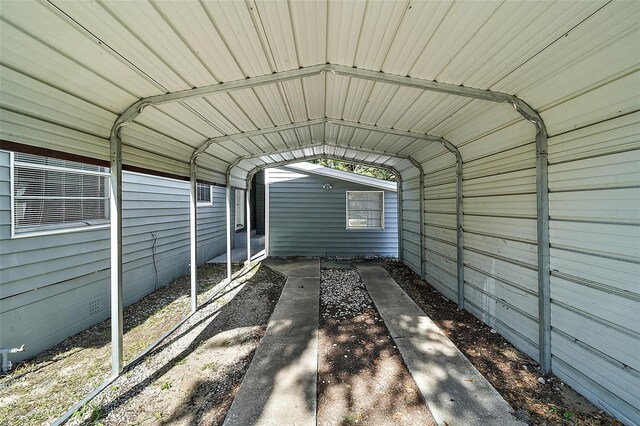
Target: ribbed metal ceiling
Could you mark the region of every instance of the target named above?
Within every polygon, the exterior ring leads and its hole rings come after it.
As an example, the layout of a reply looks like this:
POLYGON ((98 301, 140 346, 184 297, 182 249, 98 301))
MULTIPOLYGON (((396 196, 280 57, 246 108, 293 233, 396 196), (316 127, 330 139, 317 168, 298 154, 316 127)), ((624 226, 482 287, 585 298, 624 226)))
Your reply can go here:
MULTIPOLYGON (((120 114, 140 98, 227 82, 244 80, 326 63, 477 88, 517 95, 541 113, 551 135, 578 125, 572 114, 557 110, 554 105, 590 90, 597 93, 597 86, 585 87, 584 80, 621 79, 621 89, 638 80, 637 49, 639 10, 638 2, 433 2, 411 1, 385 2, 332 1, 160 2, 73 2, 68 1, 2 1, 1 17, 2 139, 107 159, 110 129, 120 114), (593 62, 607 59, 606 69, 593 62)), ((209 139, 310 121, 311 125, 212 144, 198 158, 198 178, 223 184, 230 166, 237 163, 233 184, 241 186, 251 164, 262 166, 285 158, 329 155, 407 169, 404 165, 449 156, 442 145, 386 133, 386 128, 444 137, 459 148, 466 161, 533 141, 535 129, 510 106, 324 71, 301 78, 149 106, 122 130, 125 164, 187 177, 192 153, 209 139), (335 124, 331 120, 378 126, 379 131, 335 124), (507 127, 502 140, 484 143, 483 138, 507 127)), ((617 111, 632 110, 637 104, 637 95, 632 93, 617 104, 617 111)))

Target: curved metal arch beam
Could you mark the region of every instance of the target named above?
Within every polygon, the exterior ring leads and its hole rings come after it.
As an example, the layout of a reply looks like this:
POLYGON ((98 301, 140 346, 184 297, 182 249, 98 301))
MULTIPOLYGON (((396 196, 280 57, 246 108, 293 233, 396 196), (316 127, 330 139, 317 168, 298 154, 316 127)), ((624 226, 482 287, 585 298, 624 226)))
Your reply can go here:
MULTIPOLYGON (((255 167, 249 171, 246 180, 246 186, 249 187, 250 182, 254 175, 260 171, 265 169, 303 161, 308 161, 316 159, 327 159, 325 158, 347 161, 351 163, 359 165, 377 167, 388 171, 396 177, 397 187, 397 204, 398 226, 398 260, 402 262, 403 256, 403 232, 401 227, 403 210, 402 201, 402 187, 403 183, 401 174, 394 168, 390 166, 386 166, 371 162, 352 160, 341 156, 324 154, 316 154, 308 156, 276 162, 255 167)), ((315 144, 315 146, 323 146, 326 144, 315 144)))
POLYGON ((271 74, 226 82, 179 91, 156 95, 140 99, 127 108, 116 120, 112 128, 112 135, 116 135, 119 128, 134 119, 148 106, 201 97, 216 93, 222 93, 313 76, 326 72, 330 72, 338 75, 388 83, 408 87, 483 100, 493 102, 507 102, 517 105, 518 112, 527 119, 536 122, 538 127, 543 123, 537 113, 524 102, 517 97, 506 93, 474 88, 398 75, 334 64, 320 64, 291 70, 276 72, 271 74))
MULTIPOLYGON (((323 142, 308 145, 291 149, 285 149, 263 154, 256 154, 240 157, 227 169, 227 182, 230 182, 231 170, 239 164, 242 160, 262 157, 265 155, 275 155, 312 148, 327 146, 351 150, 376 155, 380 155, 395 158, 399 158, 411 162, 412 165, 418 169, 420 182, 420 220, 421 224, 420 231, 420 237, 422 242, 424 238, 424 199, 423 195, 424 174, 422 166, 413 158, 406 156, 391 155, 387 153, 373 150, 353 148, 346 148, 337 144, 323 142)), ((398 171, 394 168, 380 163, 360 161, 341 156, 324 154, 315 154, 313 155, 280 162, 276 162, 254 167, 253 169, 248 171, 245 186, 248 188, 255 173, 263 169, 280 165, 319 158, 332 158, 349 162, 351 163, 380 168, 387 170, 396 176, 397 183, 401 189, 403 184, 402 177, 398 171)), ((403 207, 402 191, 400 188, 397 195, 398 205, 398 260, 403 261, 403 231, 402 227, 403 207)), ((421 277, 424 277, 424 250, 421 250, 421 277)))
POLYGON ((348 127, 406 137, 449 145, 447 149, 451 150, 450 147, 456 148, 442 137, 390 128, 372 125, 340 119, 331 119, 326 117, 324 118, 314 119, 277 126, 211 138, 206 141, 195 150, 191 158, 192 161, 207 150, 210 146, 237 139, 244 138, 248 138, 289 130, 322 124, 333 124, 348 127))
MULTIPOLYGON (((380 151, 361 148, 349 147, 324 141, 296 147, 278 150, 256 154, 252 154, 239 157, 228 167, 226 173, 230 177, 232 169, 239 165, 243 160, 248 160, 271 155, 279 155, 307 149, 311 149, 325 146, 360 152, 367 154, 378 155, 387 157, 396 158, 408 161, 422 173, 422 166, 414 159, 408 156, 396 155, 380 151)), ((369 162, 364 165, 386 169, 392 168, 381 163, 369 162)), ((337 159, 355 164, 358 164, 358 160, 353 160, 349 158, 336 156, 337 159)), ((290 162, 303 161, 305 159, 295 159, 290 162)), ((264 166, 267 168, 271 166, 272 162, 264 166)))
MULTIPOLYGON (((383 82, 397 85, 493 102, 507 102, 513 105, 517 112, 536 126, 536 164, 538 261, 539 341, 540 365, 542 372, 551 371, 550 282, 548 169, 547 134, 546 127, 539 113, 518 97, 510 94, 432 81, 333 64, 323 64, 255 77, 143 98, 133 104, 115 120, 110 137, 112 146, 120 143, 119 130, 138 116, 146 106, 200 97, 215 93, 221 93, 312 76, 327 72, 345 76, 383 82)), ((118 254, 112 250, 113 256, 118 254)))

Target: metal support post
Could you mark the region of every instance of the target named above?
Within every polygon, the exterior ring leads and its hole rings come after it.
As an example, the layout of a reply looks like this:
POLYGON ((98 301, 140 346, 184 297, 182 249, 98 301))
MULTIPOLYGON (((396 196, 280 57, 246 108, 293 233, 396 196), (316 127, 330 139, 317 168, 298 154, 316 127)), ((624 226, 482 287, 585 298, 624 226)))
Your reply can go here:
POLYGON ((231 190, 230 181, 227 177, 226 196, 226 214, 227 236, 227 277, 228 281, 231 281, 232 275, 232 236, 231 213, 231 190))
POLYGON ((542 373, 551 372, 551 307, 550 284, 550 251, 549 228, 549 202, 548 169, 547 136, 546 127, 542 124, 536 136, 536 177, 537 199, 537 228, 538 250, 538 290, 539 312, 539 340, 540 366, 542 373))
POLYGON ((197 192, 196 169, 195 161, 192 161, 190 165, 190 200, 189 204, 190 218, 190 260, 191 308, 191 312, 195 312, 197 308, 197 192))
POLYGON ((397 212, 398 220, 397 224, 398 228, 398 253, 397 257, 398 261, 403 262, 403 199, 403 183, 402 179, 398 178, 397 185, 397 212))
POLYGON ((270 251, 270 211, 270 202, 269 173, 269 169, 264 169, 265 201, 265 255, 269 257, 270 251))
POLYGON ((251 190, 249 185, 250 181, 247 181, 247 187, 245 199, 246 203, 245 212, 246 210, 246 222, 245 226, 246 234, 247 265, 251 264, 251 207, 250 202, 251 190))
POLYGON ((110 143, 110 268, 111 314, 112 362, 112 376, 118 376, 123 370, 123 320, 122 263, 122 148, 119 133, 120 128, 115 128, 111 135, 110 143))
POLYGON ((525 102, 513 96, 509 101, 519 114, 535 125, 536 129, 535 141, 536 145, 536 188, 537 222, 538 284, 538 313, 539 335, 539 361, 541 373, 551 372, 551 307, 550 284, 550 249, 549 226, 549 195, 548 172, 548 137, 546 127, 540 115, 525 102))
POLYGON ((457 245, 457 268, 458 290, 458 309, 463 310, 465 306, 464 269, 464 241, 463 218, 463 164, 461 156, 457 155, 456 162, 456 213, 457 245))
POLYGON ((420 242, 419 246, 420 252, 420 271, 421 279, 426 279, 425 260, 425 248, 424 244, 425 234, 425 212, 424 189, 424 173, 421 169, 420 173, 419 192, 420 199, 419 202, 420 210, 419 214, 420 220, 420 242))

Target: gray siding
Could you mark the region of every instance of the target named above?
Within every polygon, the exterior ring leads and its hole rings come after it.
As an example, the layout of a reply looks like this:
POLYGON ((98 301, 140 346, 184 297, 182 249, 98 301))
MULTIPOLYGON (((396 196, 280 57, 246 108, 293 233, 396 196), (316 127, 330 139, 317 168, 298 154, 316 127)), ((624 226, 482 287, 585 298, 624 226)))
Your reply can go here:
MULTIPOLYGON (((92 229, 51 235, 33 236, 11 239, 10 190, 10 153, 0 150, 0 265, 0 347, 12 347, 24 344, 26 351, 11 357, 15 361, 34 355, 93 324, 109 317, 109 228, 92 229), (90 311, 89 305, 97 303, 99 309, 90 311)), ((127 172, 123 173, 123 261, 125 306, 133 303, 153 290, 156 279, 152 256, 153 234, 157 235, 156 260, 159 287, 188 272, 189 250, 188 228, 189 224, 189 186, 187 182, 127 172)), ((226 247, 224 188, 214 187, 213 206, 198 207, 198 258, 201 263, 224 252, 226 247)))
POLYGON ((379 189, 352 183, 334 178, 323 177, 286 168, 275 168, 269 170, 270 228, 270 256, 291 256, 295 255, 312 256, 397 256, 397 198, 395 192, 385 190, 384 199, 385 230, 380 231, 346 231, 345 191, 370 191, 379 189), (333 186, 332 190, 326 190, 321 187, 328 182, 333 186))
POLYGON ((255 175, 255 214, 253 215, 255 218, 255 229, 257 235, 265 235, 265 186, 264 171, 261 171, 255 175))

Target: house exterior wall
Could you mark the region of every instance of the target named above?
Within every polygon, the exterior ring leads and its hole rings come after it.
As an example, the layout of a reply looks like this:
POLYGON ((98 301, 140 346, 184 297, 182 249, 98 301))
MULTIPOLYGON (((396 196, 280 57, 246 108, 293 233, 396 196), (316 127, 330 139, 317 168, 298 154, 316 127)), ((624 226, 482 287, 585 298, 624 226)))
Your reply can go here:
MULTIPOLYGON (((57 234, 11 238, 11 211, 10 152, 0 151, 0 300, 0 348, 13 347, 25 344, 25 351, 11 356, 16 361, 35 355, 93 324, 108 318, 110 313, 109 261, 110 257, 109 228, 90 229, 57 234)), ((153 234, 157 235, 156 252, 156 266, 158 270, 158 286, 166 285, 178 277, 188 272, 189 252, 189 182, 125 172, 123 178, 123 286, 125 306, 133 303, 154 290, 156 278, 152 256, 153 234)), ((198 207, 198 262, 202 263, 226 251, 225 188, 213 187, 213 205, 198 207)))
POLYGON ((255 200, 255 214, 251 217, 255 219, 255 230, 257 235, 265 235, 265 176, 264 171, 261 171, 256 174, 254 178, 255 184, 255 194, 254 192, 255 200))
POLYGON ((316 175, 283 167, 269 169, 269 233, 270 255, 275 256, 396 256, 398 247, 397 208, 396 192, 384 190, 384 209, 385 225, 384 230, 346 230, 346 191, 380 191, 380 189, 353 183, 339 179, 316 175), (323 189, 324 183, 331 183, 332 189, 323 189))

